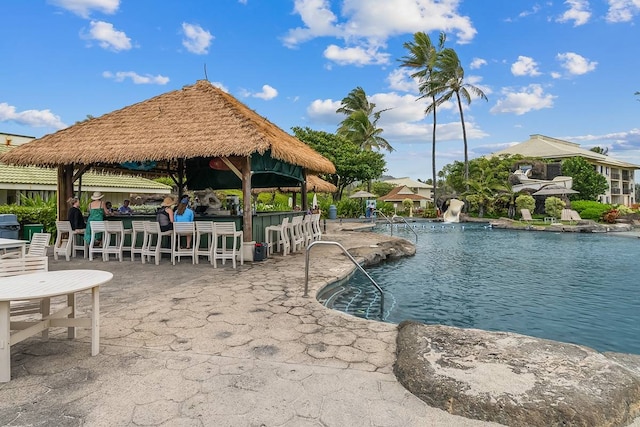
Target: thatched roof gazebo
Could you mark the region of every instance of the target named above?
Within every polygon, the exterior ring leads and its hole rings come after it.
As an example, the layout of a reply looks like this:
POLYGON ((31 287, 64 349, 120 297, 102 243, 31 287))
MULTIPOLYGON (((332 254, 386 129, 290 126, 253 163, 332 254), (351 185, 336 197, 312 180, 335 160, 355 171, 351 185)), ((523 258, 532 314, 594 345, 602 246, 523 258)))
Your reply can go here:
POLYGON ((143 175, 169 175, 175 180, 181 194, 186 185, 193 190, 208 188, 242 188, 244 197, 244 212, 243 225, 245 241, 251 240, 251 188, 299 185, 306 194, 306 174, 335 173, 335 167, 330 161, 296 138, 281 129, 208 81, 200 80, 195 85, 187 86, 76 124, 23 145, 0 157, 1 162, 14 165, 53 167, 58 168, 58 218, 65 219, 64 201, 73 194, 73 183, 87 170, 124 170, 143 175))

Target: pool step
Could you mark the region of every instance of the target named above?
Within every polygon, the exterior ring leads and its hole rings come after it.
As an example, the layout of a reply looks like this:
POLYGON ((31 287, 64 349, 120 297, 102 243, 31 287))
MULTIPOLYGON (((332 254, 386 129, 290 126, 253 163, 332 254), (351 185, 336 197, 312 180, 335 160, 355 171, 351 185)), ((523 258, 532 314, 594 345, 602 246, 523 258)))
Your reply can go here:
POLYGON ((355 287, 351 287, 347 285, 337 286, 324 293, 319 297, 319 301, 327 307, 336 310, 358 317, 375 320, 380 320, 380 295, 376 290, 369 287, 364 288, 355 287))

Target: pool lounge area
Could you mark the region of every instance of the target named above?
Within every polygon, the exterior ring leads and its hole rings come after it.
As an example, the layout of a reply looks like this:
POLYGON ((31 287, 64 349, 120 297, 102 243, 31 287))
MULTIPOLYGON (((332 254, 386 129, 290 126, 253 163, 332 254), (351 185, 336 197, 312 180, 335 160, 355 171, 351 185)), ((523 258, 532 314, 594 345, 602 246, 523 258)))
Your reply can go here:
MULTIPOLYGON (((19 344, 12 354, 12 382, 0 386, 0 424, 36 424, 46 419, 53 424, 96 425, 318 425, 337 426, 350 425, 457 426, 487 426, 495 423, 458 416, 428 405, 404 388, 393 373, 399 334, 396 325, 357 318, 323 307, 313 298, 302 298, 304 279, 304 254, 276 256, 262 262, 247 263, 236 270, 184 263, 174 266, 165 258, 158 267, 129 262, 74 260, 51 261, 50 269, 95 268, 113 271, 114 279, 101 290, 101 353, 95 357, 85 357, 90 338, 80 333, 76 341, 66 340, 66 330, 51 333, 49 341, 34 338, 19 344)), ((373 260, 399 252, 401 246, 378 234, 342 231, 332 222, 324 239, 340 241, 359 259, 373 260)), ((311 254, 310 289, 313 297, 318 289, 349 274, 353 266, 335 248, 319 248, 311 254)), ((489 370, 485 375, 495 378, 489 370)))

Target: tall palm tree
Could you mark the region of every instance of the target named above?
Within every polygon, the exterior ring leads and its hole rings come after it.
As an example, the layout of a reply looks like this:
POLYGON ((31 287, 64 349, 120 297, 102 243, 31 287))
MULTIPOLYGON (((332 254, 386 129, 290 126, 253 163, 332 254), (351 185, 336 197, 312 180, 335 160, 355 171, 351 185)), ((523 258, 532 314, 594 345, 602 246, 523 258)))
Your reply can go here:
POLYGON ((433 71, 433 77, 430 82, 425 84, 424 90, 437 94, 441 94, 437 101, 438 105, 450 100, 455 95, 459 111, 462 127, 464 147, 464 175, 465 181, 469 181, 468 145, 462 103, 463 98, 468 106, 471 102, 471 94, 488 101, 488 99, 484 92, 479 88, 464 81, 464 70, 457 54, 452 48, 445 48, 439 53, 438 69, 433 71))
POLYGON ((421 99, 430 96, 431 98, 431 110, 427 109, 424 114, 431 112, 433 116, 432 139, 432 170, 433 196, 434 204, 437 200, 436 157, 436 97, 437 93, 428 91, 428 87, 424 84, 432 80, 434 70, 437 65, 439 50, 440 52, 444 47, 446 36, 442 31, 439 36, 438 50, 432 43, 429 35, 423 32, 415 32, 413 42, 406 42, 402 45, 409 53, 400 59, 402 67, 417 69, 411 76, 419 81, 421 96, 417 99, 421 99))

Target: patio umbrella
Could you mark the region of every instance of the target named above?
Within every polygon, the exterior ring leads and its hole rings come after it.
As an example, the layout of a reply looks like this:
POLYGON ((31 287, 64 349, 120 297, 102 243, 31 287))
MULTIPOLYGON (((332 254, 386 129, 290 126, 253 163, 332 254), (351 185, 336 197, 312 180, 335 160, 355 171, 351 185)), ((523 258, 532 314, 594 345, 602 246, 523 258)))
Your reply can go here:
POLYGON ((578 191, 568 188, 561 186, 547 186, 531 194, 534 196, 561 195, 571 194, 575 194, 579 193, 578 191))
POLYGON ((315 208, 318 204, 317 195, 318 194, 314 193, 312 201, 312 209, 316 209, 315 208))
MULTIPOLYGON (((363 201, 366 199, 377 199, 378 196, 369 192, 362 190, 356 192, 349 196, 349 198, 356 199, 363 199, 363 201)), ((365 204, 364 208, 365 216, 366 214, 366 206, 365 204)))

